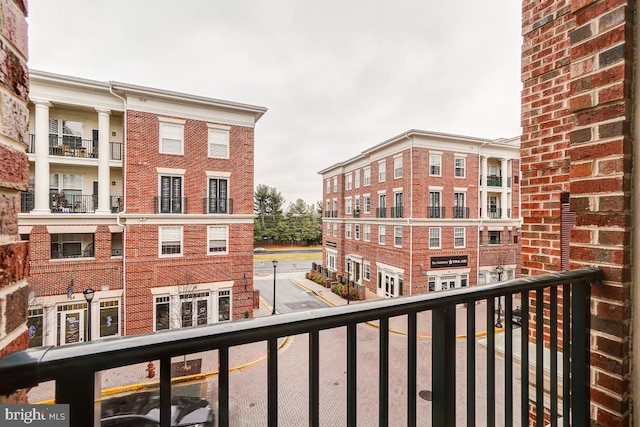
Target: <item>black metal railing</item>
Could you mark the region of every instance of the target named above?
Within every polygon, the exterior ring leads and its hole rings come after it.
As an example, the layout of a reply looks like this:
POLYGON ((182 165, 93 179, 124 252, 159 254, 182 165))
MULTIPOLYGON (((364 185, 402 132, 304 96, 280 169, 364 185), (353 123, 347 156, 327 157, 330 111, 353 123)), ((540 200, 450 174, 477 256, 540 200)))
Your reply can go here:
POLYGON ((391 218, 403 218, 403 207, 401 206, 398 206, 390 208, 390 212, 391 218))
POLYGON ((187 203, 187 198, 175 197, 154 197, 154 209, 155 213, 170 213, 177 214, 186 213, 187 203))
POLYGON ((360 209, 354 209, 353 213, 353 217, 356 218, 360 218, 360 209))
POLYGON ((204 212, 206 214, 233 214, 233 199, 217 198, 203 198, 204 212))
POLYGON ((459 207, 455 206, 454 208, 453 206, 453 218, 459 219, 462 218, 469 218, 469 212, 470 212, 468 207, 459 207))
POLYGON ((230 424, 230 395, 229 352, 236 346, 257 342, 267 342, 266 381, 267 425, 277 427, 279 406, 287 404, 279 400, 278 338, 304 334, 308 336, 308 409, 309 425, 320 426, 321 400, 320 352, 324 330, 346 327, 345 408, 323 407, 323 411, 345 411, 346 425, 355 426, 363 409, 358 403, 359 382, 358 369, 358 325, 372 321, 378 321, 378 402, 366 402, 367 408, 378 404, 378 425, 387 426, 390 420, 390 364, 399 360, 390 353, 390 319, 401 315, 406 319, 406 365, 401 369, 406 375, 406 402, 402 402, 406 420, 395 420, 406 426, 426 425, 454 426, 458 416, 466 417, 465 425, 474 426, 481 413, 487 416, 482 425, 496 425, 496 410, 504 414, 505 426, 513 426, 519 415, 522 425, 529 416, 531 398, 535 404, 537 425, 544 426, 546 418, 556 420, 562 412, 564 426, 589 426, 589 372, 590 284, 599 281, 600 269, 584 268, 578 270, 392 299, 296 312, 222 324, 207 325, 57 347, 51 346, 33 348, 12 353, 0 359, 0 393, 4 395, 55 379, 55 401, 59 404, 70 404, 71 426, 93 426, 96 372, 108 369, 159 360, 160 421, 162 426, 169 426, 171 417, 171 357, 217 349, 219 368, 217 386, 218 426, 226 427, 230 424), (504 297, 505 319, 510 319, 514 310, 512 298, 515 294, 521 298, 522 325, 528 325, 530 313, 545 321, 529 325, 533 332, 523 331, 519 346, 513 340, 515 328, 511 322, 506 322, 504 330, 495 331, 495 298, 504 297), (432 312, 431 359, 430 363, 418 357, 418 315, 422 312, 432 312), (486 303, 486 360, 478 357, 476 334, 476 302, 486 303), (431 368, 430 419, 425 410, 418 410, 418 373, 431 368), (456 335, 456 311, 467 306, 465 346, 459 347, 456 335), (520 381, 514 380, 514 365, 520 353, 520 381), (457 395, 458 382, 466 383, 466 398, 457 395), (503 334, 504 352, 500 358, 496 337, 503 334), (486 411, 476 411, 477 400, 486 406, 486 411), (530 368, 535 374, 535 382, 530 381, 530 368))
POLYGON ((502 186, 502 177, 497 175, 488 175, 487 178, 487 186, 495 186, 499 187, 502 186))
POLYGON ((97 196, 91 195, 77 195, 73 194, 53 193, 50 198, 50 211, 53 213, 90 213, 94 212, 97 205, 97 196))
POLYGON ((76 258, 85 257, 94 257, 94 247, 93 243, 89 243, 83 250, 80 245, 72 245, 56 244, 52 244, 51 247, 50 259, 76 258))
POLYGON ((386 218, 386 208, 382 207, 383 208, 376 208, 376 218, 386 218))
MULTIPOLYGON (((98 141, 82 139, 78 137, 66 136, 60 137, 49 135, 49 154, 56 156, 67 156, 85 158, 98 158, 98 141)), ((123 144, 120 142, 110 142, 110 160, 122 160, 122 148, 123 144)), ((32 154, 36 152, 36 143, 34 134, 29 134, 29 144, 27 149, 27 153, 32 154)))
POLYGON ((444 207, 434 206, 429 206, 428 209, 428 218, 445 218, 445 209, 444 207))
POLYGON ((490 206, 487 209, 487 217, 493 219, 498 219, 502 217, 502 210, 503 209, 490 206))

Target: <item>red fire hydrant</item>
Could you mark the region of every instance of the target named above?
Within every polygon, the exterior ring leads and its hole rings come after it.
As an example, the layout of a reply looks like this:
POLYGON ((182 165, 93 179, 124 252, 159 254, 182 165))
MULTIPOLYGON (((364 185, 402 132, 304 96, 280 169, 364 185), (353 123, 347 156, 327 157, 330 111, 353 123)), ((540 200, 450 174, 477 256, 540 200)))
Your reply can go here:
POLYGON ((153 362, 149 362, 146 369, 148 378, 154 378, 155 376, 155 369, 154 364, 153 362))

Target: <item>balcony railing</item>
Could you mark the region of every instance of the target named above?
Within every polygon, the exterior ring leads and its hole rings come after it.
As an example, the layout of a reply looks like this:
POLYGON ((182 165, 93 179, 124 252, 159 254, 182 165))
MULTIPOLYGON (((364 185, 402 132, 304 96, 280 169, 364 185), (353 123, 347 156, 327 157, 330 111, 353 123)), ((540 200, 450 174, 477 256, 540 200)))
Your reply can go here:
POLYGON ((487 209, 487 217, 493 219, 500 219, 502 216, 502 210, 503 209, 490 206, 487 209))
POLYGON ((203 198, 204 210, 204 214, 233 214, 233 199, 215 198, 203 198))
POLYGON ((497 175, 488 175, 487 178, 487 186, 501 187, 502 185, 502 177, 497 175))
POLYGON ((386 218, 386 208, 382 207, 384 208, 376 208, 376 218, 386 218))
POLYGON ((434 206, 429 206, 428 209, 428 218, 445 218, 445 209, 444 207, 434 206))
POLYGON ((401 206, 398 206, 390 208, 390 212, 391 218, 403 218, 403 207, 401 206))
MULTIPOLYGON (((54 136, 49 136, 49 154, 56 156, 65 156, 85 158, 98 158, 98 143, 93 141, 70 136, 64 136, 60 137, 54 136)), ((122 160, 122 142, 110 142, 110 160, 122 160)), ((34 154, 36 149, 35 134, 29 134, 29 144, 27 149, 27 153, 34 154)))
POLYGON ((354 209, 353 213, 353 217, 356 218, 360 218, 360 209, 354 209))
POLYGON ((52 194, 50 198, 50 209, 52 213, 94 213, 97 206, 97 196, 94 195, 52 194))
POLYGON ((453 218, 460 219, 464 219, 469 218, 469 208, 467 207, 460 207, 456 206, 454 207, 453 208, 453 218))
MULTIPOLYGON (((172 357, 217 349, 219 368, 216 386, 218 426, 230 426, 230 401, 233 379, 229 371, 230 349, 243 344, 266 342, 266 425, 278 426, 279 407, 286 405, 279 395, 279 387, 283 387, 279 373, 278 339, 289 336, 308 335, 308 380, 300 382, 297 393, 308 396, 308 425, 320 426, 321 413, 339 413, 346 421, 339 425, 357 426, 359 416, 377 406, 377 425, 386 426, 390 424, 447 426, 455 425, 458 418, 467 419, 461 425, 496 425, 496 412, 504 413, 505 425, 519 425, 529 418, 530 398, 535 404, 537 425, 545 426, 545 419, 557 420, 561 412, 565 426, 589 426, 589 356, 590 284, 599 281, 600 269, 584 268, 578 270, 412 296, 269 316, 250 320, 177 329, 114 339, 61 346, 38 347, 11 353, 0 360, 0 391, 3 395, 51 380, 55 380, 55 400, 57 404, 70 404, 70 426, 94 425, 96 373, 108 369, 159 360, 160 421, 162 426, 169 426, 171 417, 172 357), (364 361, 358 347, 358 325, 377 320, 378 354, 372 356, 377 372, 377 397, 364 403, 357 398, 365 387, 371 387, 371 378, 358 375, 358 364, 364 361), (496 297, 504 297, 505 319, 510 319, 514 309, 512 299, 515 294, 521 297, 522 325, 528 325, 530 314, 547 321, 531 324, 532 331, 523 330, 519 344, 513 340, 515 328, 510 321, 500 333, 494 329, 496 297), (320 369, 324 335, 319 332, 335 328, 346 328, 344 366, 329 367, 329 372, 320 369), (390 319, 402 315, 406 325, 406 355, 390 354, 392 334, 390 319), (418 334, 418 313, 431 312, 431 360, 424 360, 418 334), (476 339, 476 302, 486 303, 486 350, 479 350, 476 339), (346 389, 333 388, 330 402, 321 398, 326 376, 345 378, 346 389), (457 311, 467 307, 466 336, 456 337, 457 311), (418 405, 418 385, 430 388, 431 405, 418 405), (389 401, 391 387, 404 387, 405 401, 389 401), (406 380, 392 386, 389 379, 398 366, 406 380), (499 355, 497 342, 504 342, 504 354, 499 355), (545 342, 528 338, 548 336, 545 342), (336 399, 343 399, 344 405, 335 405, 336 399), (519 370, 514 366, 519 354, 519 370), (529 307, 529 297, 535 302, 529 307)), ((264 420, 243 420, 244 424, 264 424, 264 420)))
POLYGON ((187 198, 174 197, 154 197, 154 209, 155 213, 165 213, 180 214, 186 212, 187 198))

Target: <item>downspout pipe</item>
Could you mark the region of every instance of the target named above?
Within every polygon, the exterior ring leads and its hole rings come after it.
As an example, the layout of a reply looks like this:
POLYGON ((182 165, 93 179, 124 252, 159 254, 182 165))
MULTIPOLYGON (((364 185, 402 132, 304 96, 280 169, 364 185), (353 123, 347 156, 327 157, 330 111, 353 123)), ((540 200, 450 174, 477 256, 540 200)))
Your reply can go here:
POLYGON ((123 198, 124 206, 123 210, 118 212, 116 216, 116 222, 118 226, 122 227, 123 231, 122 266, 122 278, 123 296, 122 307, 123 329, 123 334, 127 336, 127 252, 126 250, 127 246, 126 241, 127 237, 126 228, 126 224, 122 223, 122 215, 126 213, 127 205, 126 200, 127 182, 126 175, 127 171, 126 164, 126 160, 127 152, 126 148, 127 144, 127 103, 126 99, 115 92, 112 84, 109 84, 109 90, 112 95, 123 101, 123 144, 122 148, 123 182, 123 198))

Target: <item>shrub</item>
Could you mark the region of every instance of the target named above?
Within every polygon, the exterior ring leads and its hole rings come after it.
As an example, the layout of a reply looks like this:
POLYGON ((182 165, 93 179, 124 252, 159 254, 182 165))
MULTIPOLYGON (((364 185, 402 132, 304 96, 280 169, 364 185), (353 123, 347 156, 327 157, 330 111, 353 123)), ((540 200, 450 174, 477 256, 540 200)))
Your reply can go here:
POLYGON ((349 291, 349 287, 345 284, 341 284, 337 283, 332 288, 332 292, 340 296, 346 300, 349 293, 349 297, 348 299, 352 301, 359 300, 360 298, 358 291, 356 286, 351 286, 349 291))
POLYGON ((323 275, 317 272, 310 272, 306 273, 306 278, 314 282, 323 286, 326 286, 327 282, 327 278, 323 275))

